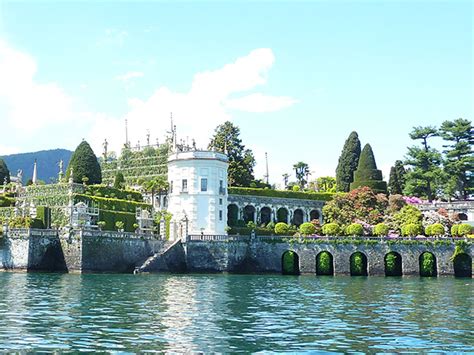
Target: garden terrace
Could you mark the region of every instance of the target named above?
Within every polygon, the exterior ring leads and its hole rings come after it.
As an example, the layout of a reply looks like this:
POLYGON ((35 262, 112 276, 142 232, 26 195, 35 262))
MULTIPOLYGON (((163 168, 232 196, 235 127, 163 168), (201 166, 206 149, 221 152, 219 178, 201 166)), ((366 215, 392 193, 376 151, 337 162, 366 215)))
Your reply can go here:
POLYGON ((156 147, 147 146, 142 149, 133 150, 129 148, 123 148, 120 158, 101 160, 102 179, 105 184, 113 184, 116 174, 120 171, 123 175, 127 184, 132 185, 136 184, 137 180, 149 180, 161 175, 167 175, 168 144, 163 144, 156 147))

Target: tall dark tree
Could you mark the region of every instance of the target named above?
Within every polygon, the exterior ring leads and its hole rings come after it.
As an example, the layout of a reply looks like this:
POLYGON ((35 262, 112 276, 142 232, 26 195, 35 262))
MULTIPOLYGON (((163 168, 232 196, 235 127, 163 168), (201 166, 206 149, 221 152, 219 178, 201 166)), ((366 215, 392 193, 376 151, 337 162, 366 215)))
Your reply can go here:
POLYGON ((405 186, 405 177, 406 171, 403 165, 403 162, 399 160, 395 161, 395 166, 391 167, 389 180, 388 187, 390 194, 403 194, 403 190, 405 186))
POLYGON ((71 169, 73 169, 73 181, 76 183, 80 183, 85 182, 88 184, 100 184, 102 181, 102 177, 101 168, 98 162, 97 158, 89 144, 84 140, 83 140, 76 149, 73 154, 69 163, 66 173, 66 179, 69 179, 71 173, 71 169))
POLYGON ((361 145, 358 136, 357 132, 353 131, 349 136, 345 142, 342 152, 339 158, 338 165, 336 169, 336 182, 337 190, 343 192, 348 192, 350 188, 350 185, 353 181, 353 173, 357 168, 361 151, 361 145))
POLYGON ((439 134, 447 144, 442 145, 446 149, 442 152, 445 154, 444 169, 447 177, 447 181, 445 187, 445 192, 449 197, 453 196, 462 199, 467 199, 470 194, 474 192, 474 180, 472 175, 474 170, 474 157, 472 148, 474 143, 474 135, 472 123, 471 121, 460 118, 453 121, 444 121, 439 130, 439 134))
POLYGON ((387 186, 386 182, 382 178, 382 174, 381 170, 378 170, 376 164, 374 155, 370 144, 366 144, 361 152, 359 161, 357 169, 354 173, 354 181, 350 185, 350 189, 353 190, 357 188, 365 186, 371 188, 374 192, 379 193, 387 193, 387 186))
POLYGON ((429 146, 428 141, 430 138, 438 136, 438 130, 432 126, 426 127, 414 127, 409 136, 414 140, 421 140, 422 147, 415 146, 409 147, 405 162, 410 168, 406 175, 406 185, 403 193, 410 195, 414 195, 422 198, 426 198, 431 202, 435 197, 444 175, 440 166, 442 160, 441 155, 437 150, 429 146))
POLYGON ((119 171, 120 172, 117 172, 115 176, 114 181, 113 187, 117 189, 124 189, 125 187, 125 179, 123 173, 119 171))
POLYGON ((214 149, 222 152, 226 151, 229 158, 228 179, 230 185, 248 187, 254 179, 254 174, 253 170, 255 165, 255 159, 251 150, 245 148, 240 138, 240 129, 227 120, 224 124, 220 125, 216 128, 215 133, 208 147, 210 149, 214 149))
POLYGON ((10 172, 4 160, 2 159, 0 159, 0 185, 3 185, 5 182, 5 178, 7 183, 10 183, 10 172))

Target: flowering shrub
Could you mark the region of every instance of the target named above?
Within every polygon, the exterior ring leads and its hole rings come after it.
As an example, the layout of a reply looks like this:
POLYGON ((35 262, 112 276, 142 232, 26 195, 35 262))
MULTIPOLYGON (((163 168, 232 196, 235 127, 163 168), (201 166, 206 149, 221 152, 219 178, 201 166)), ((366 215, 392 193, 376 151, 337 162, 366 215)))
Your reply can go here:
POLYGON ((424 201, 417 197, 403 196, 403 198, 407 204, 415 205, 417 204, 424 203, 422 202, 424 201))

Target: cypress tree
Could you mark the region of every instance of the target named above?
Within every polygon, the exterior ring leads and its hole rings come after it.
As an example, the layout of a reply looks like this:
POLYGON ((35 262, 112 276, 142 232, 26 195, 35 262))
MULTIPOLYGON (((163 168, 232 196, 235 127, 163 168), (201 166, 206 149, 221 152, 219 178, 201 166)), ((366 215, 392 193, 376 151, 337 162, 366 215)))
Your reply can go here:
POLYGON ((337 190, 343 192, 349 192, 350 185, 353 181, 353 174, 356 169, 357 168, 361 151, 361 145, 358 136, 357 132, 353 131, 349 136, 345 142, 342 152, 339 158, 338 165, 336 169, 336 182, 337 190))
POLYGON ((403 194, 403 190, 405 185, 405 176, 406 172, 402 161, 398 160, 395 162, 395 166, 391 167, 389 180, 388 187, 390 194, 403 194))
POLYGON ((387 186, 386 182, 382 180, 382 174, 381 170, 378 170, 376 164, 373 152, 371 147, 368 143, 364 147, 360 156, 359 163, 357 169, 354 173, 354 181, 350 185, 351 190, 355 189, 359 187, 366 186, 370 188, 377 193, 387 193, 387 186))
POLYGON ((10 183, 10 172, 4 160, 2 159, 0 159, 0 185, 3 185, 5 181, 5 177, 7 183, 10 183))
POLYGON ((90 146, 86 141, 82 141, 76 149, 73 154, 69 163, 66 173, 66 179, 69 179, 71 168, 73 168, 73 181, 76 183, 82 183, 85 179, 87 184, 99 184, 102 182, 102 178, 101 169, 96 156, 90 146))
POLYGON ((125 179, 122 173, 120 171, 116 173, 114 181, 114 188, 119 189, 123 189, 125 186, 125 179))

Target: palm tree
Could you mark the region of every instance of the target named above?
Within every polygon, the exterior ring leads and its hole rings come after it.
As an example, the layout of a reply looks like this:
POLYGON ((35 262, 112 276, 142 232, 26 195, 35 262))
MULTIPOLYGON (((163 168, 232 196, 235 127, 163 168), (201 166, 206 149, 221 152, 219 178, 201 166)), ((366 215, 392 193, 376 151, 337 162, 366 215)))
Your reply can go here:
POLYGON ((309 175, 310 172, 308 164, 305 163, 301 161, 293 165, 296 174, 296 178, 301 188, 304 188, 307 182, 306 180, 309 175))
POLYGON ((152 179, 143 182, 142 186, 146 192, 151 193, 152 203, 153 207, 154 205, 154 201, 155 193, 158 193, 158 195, 161 201, 161 196, 168 190, 169 186, 168 182, 165 176, 161 175, 160 175, 152 179))

